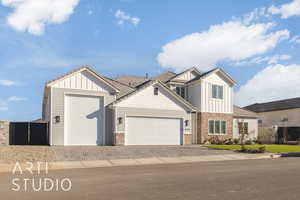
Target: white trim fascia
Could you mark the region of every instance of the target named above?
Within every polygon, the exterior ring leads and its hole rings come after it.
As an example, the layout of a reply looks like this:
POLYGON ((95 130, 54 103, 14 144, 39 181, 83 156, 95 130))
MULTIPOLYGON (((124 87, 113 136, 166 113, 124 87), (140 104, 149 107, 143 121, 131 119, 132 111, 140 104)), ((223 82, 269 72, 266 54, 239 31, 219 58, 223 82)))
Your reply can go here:
POLYGON ((65 91, 64 94, 64 98, 63 96, 64 100, 63 99, 64 103, 64 144, 65 146, 69 145, 67 143, 67 114, 68 110, 67 112, 66 99, 66 95, 67 95, 65 91))
MULTIPOLYGON (((208 136, 226 136, 227 134, 227 120, 223 119, 213 119, 209 118, 208 121, 208 136), (219 122, 225 121, 226 122, 226 126, 225 133, 217 133, 219 134, 213 133, 209 133, 209 121, 221 121, 219 122)), ((214 132, 215 132, 215 122, 214 124, 214 132)), ((221 130, 221 122, 220 124, 220 132, 221 130)))
POLYGON ((80 68, 61 77, 52 81, 49 82, 45 85, 48 87, 52 87, 56 82, 61 81, 77 73, 80 73, 84 71, 87 71, 97 78, 98 80, 102 80, 101 81, 112 89, 116 91, 116 92, 120 92, 119 89, 114 86, 108 82, 93 70, 88 67, 83 67, 81 68, 80 68))
POLYGON ((53 144, 53 137, 52 135, 53 131, 52 127, 53 121, 53 109, 52 111, 53 105, 53 95, 52 88, 50 88, 50 103, 49 101, 50 105, 50 117, 49 124, 50 122, 49 127, 49 133, 50 137, 49 139, 50 141, 49 142, 51 147, 53 144))
POLYGON ((102 145, 103 146, 107 145, 106 144, 106 140, 105 142, 106 136, 106 111, 105 102, 105 98, 106 97, 102 96, 103 100, 103 121, 102 119, 103 123, 103 133, 102 140, 103 138, 102 145))

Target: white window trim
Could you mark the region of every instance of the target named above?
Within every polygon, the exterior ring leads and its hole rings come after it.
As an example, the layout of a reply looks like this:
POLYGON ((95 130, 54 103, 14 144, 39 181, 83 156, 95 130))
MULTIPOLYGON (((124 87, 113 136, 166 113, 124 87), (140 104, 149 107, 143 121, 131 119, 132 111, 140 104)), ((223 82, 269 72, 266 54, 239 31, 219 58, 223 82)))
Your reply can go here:
POLYGON ((220 84, 216 84, 212 83, 211 86, 211 92, 210 90, 211 94, 211 97, 212 99, 221 101, 224 100, 224 94, 225 86, 220 84), (218 87, 222 87, 223 89, 223 97, 222 98, 218 98, 218 97, 217 98, 213 97, 213 86, 217 86, 217 96, 218 96, 218 87))
POLYGON ((208 119, 208 135, 211 136, 218 136, 223 135, 221 136, 226 135, 227 135, 227 129, 228 123, 227 125, 227 120, 223 119, 208 119), (215 132, 215 121, 220 121, 220 132, 222 128, 221 125, 222 127, 222 121, 225 121, 226 122, 225 133, 215 133, 210 133, 209 127, 209 123, 210 121, 214 121, 214 132, 215 132))
POLYGON ((183 85, 175 85, 175 93, 181 97, 185 99, 187 99, 187 87, 183 85), (184 90, 184 97, 181 96, 181 91, 182 87, 184 90), (180 94, 177 93, 177 88, 180 88, 180 94))

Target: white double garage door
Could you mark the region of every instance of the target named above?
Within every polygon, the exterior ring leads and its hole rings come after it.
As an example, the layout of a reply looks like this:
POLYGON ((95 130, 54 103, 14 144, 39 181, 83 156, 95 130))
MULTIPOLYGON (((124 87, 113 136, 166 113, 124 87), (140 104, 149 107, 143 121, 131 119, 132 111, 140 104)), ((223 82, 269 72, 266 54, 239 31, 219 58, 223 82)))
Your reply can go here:
MULTIPOLYGON (((104 102, 103 97, 72 95, 66 95, 65 108, 65 145, 105 145, 105 121, 104 102)), ((127 116, 125 122, 125 145, 179 145, 183 143, 183 120, 179 118, 158 117, 132 116, 127 116)))
POLYGON ((131 116, 133 117, 126 117, 125 132, 125 145, 179 145, 183 143, 183 136, 182 119, 178 118, 154 117, 143 117, 139 116, 137 117, 131 116))

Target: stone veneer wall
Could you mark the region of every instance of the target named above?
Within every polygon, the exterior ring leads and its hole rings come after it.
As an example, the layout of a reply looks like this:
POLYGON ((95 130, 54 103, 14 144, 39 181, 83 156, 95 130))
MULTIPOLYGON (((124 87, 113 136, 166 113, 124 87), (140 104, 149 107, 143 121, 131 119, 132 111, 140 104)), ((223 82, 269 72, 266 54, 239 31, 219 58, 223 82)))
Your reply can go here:
POLYGON ((119 146, 126 144, 125 143, 125 134, 123 133, 116 133, 115 136, 114 141, 114 145, 119 146))
POLYGON ((217 137, 221 140, 223 140, 233 138, 233 116, 232 114, 216 113, 210 113, 200 112, 198 113, 197 122, 197 143, 199 144, 204 143, 205 140, 210 138, 213 137, 217 137), (209 132, 208 126, 209 120, 226 120, 226 135, 208 135, 208 130, 209 132))
POLYGON ((1 146, 5 145, 9 145, 9 122, 7 121, 0 121, 0 146, 3 145, 1 146))
POLYGON ((192 144, 192 134, 184 134, 184 145, 188 145, 192 144))

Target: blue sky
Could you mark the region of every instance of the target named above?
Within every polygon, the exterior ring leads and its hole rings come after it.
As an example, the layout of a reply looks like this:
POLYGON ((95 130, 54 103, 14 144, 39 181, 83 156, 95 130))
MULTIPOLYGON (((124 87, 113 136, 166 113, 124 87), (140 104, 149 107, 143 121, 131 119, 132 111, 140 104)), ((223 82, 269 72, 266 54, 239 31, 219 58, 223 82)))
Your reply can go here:
POLYGON ((151 77, 167 70, 179 72, 189 67, 196 66, 203 71, 216 67, 221 67, 233 77, 239 84, 235 89, 235 100, 237 104, 241 105, 300 96, 299 82, 300 70, 299 50, 300 46, 300 26, 300 0, 228 0, 224 1, 214 0, 207 1, 191 0, 186 1, 174 0, 155 1, 141 0, 67 0, 63 3, 59 0, 46 0, 40 5, 33 0, 0 0, 0 44, 1 48, 0 59, 0 119, 18 121, 30 120, 40 118, 43 89, 45 82, 83 65, 92 66, 98 73, 111 77, 127 74, 144 76, 147 72, 151 77))

